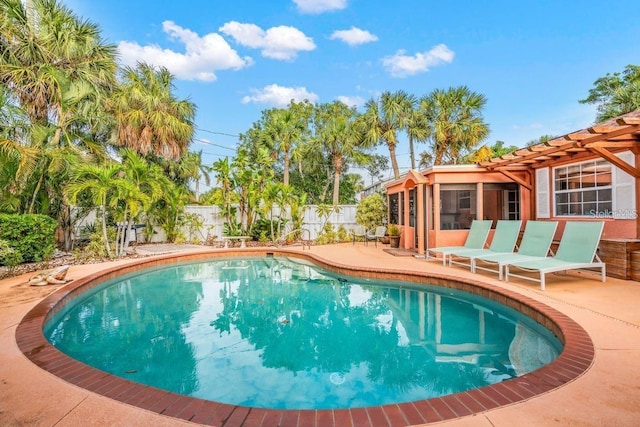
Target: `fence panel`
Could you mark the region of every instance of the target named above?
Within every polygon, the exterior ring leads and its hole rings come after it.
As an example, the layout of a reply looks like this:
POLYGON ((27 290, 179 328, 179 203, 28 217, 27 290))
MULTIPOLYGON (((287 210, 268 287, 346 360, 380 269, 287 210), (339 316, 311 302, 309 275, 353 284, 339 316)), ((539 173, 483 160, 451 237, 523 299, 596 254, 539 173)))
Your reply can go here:
MULTIPOLYGON (((309 231, 309 237, 313 240, 317 238, 326 222, 330 222, 333 226, 335 230, 342 225, 348 230, 352 229, 356 224, 356 205, 341 205, 326 218, 317 214, 317 205, 307 205, 304 214, 302 229, 309 231)), ((202 241, 206 240, 208 236, 217 236, 218 239, 224 235, 224 226, 225 220, 219 208, 216 206, 189 205, 185 207, 185 213, 190 214, 196 214, 202 222, 202 225, 196 229, 191 229, 187 226, 181 227, 181 231, 187 240, 192 240, 196 239, 202 241)), ((160 243, 166 241, 166 236, 161 227, 155 226, 153 235, 149 241, 153 243, 160 243)), ((84 225, 95 221, 95 213, 86 219, 80 224, 84 225)), ((276 206, 273 211, 274 216, 280 215, 280 209, 276 206)), ((291 232, 291 224, 286 224, 285 233, 291 232)), ((138 235, 138 240, 142 241, 142 234, 139 230, 138 235)), ((79 233, 79 226, 76 226, 76 233, 79 233)), ((307 238, 306 232, 302 237, 307 238)))

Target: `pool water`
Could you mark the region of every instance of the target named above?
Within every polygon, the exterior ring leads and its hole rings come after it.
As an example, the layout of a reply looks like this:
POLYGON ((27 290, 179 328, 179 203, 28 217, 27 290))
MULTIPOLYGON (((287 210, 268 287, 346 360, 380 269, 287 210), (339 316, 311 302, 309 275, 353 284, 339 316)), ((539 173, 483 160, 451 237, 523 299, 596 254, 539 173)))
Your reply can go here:
POLYGON ((59 350, 91 366, 130 380, 187 395, 230 404, 277 409, 318 409, 362 407, 426 399, 484 386, 530 372, 556 359, 563 346, 549 331, 518 312, 486 299, 456 290, 408 283, 370 280, 356 277, 337 276, 305 262, 281 257, 226 259, 149 269, 105 282, 71 301, 45 325, 45 336, 59 350))

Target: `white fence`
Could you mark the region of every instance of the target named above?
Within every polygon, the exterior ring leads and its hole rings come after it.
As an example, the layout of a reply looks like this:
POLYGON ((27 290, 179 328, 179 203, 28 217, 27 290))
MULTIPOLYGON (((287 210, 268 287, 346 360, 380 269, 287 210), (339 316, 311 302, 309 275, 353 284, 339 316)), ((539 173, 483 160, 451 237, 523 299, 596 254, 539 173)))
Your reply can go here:
MULTIPOLYGON (((341 225, 348 229, 353 228, 356 224, 356 205, 340 205, 338 209, 330 214, 328 218, 318 215, 317 210, 317 205, 306 205, 302 229, 307 230, 309 234, 304 233, 303 238, 316 239, 326 222, 330 222, 336 231, 341 225)), ((203 224, 196 230, 190 230, 187 226, 182 227, 181 231, 187 240, 198 240, 203 241, 209 236, 215 236, 219 238, 224 235, 224 226, 225 220, 218 207, 212 206, 189 205, 185 207, 185 213, 198 215, 203 224)), ((166 235, 161 227, 155 226, 153 235, 149 241, 153 243, 166 242, 166 235)), ((80 227, 92 223, 96 220, 95 212, 90 212, 88 216, 77 224, 75 232, 76 237, 81 234, 80 227)), ((144 241, 142 230, 138 229, 136 233, 136 241, 144 241)), ((285 233, 292 231, 291 224, 286 224, 285 233)), ((274 215, 280 215, 277 206, 274 210, 274 215)))
MULTIPOLYGON (((305 210, 302 228, 310 234, 304 233, 303 238, 317 239, 324 224, 328 221, 333 225, 336 230, 342 225, 347 229, 353 228, 356 224, 356 205, 342 205, 327 218, 317 215, 317 205, 308 205, 305 210)), ((202 241, 206 240, 208 236, 215 236, 219 238, 224 235, 224 226, 225 220, 218 207, 212 206, 189 205, 185 207, 185 213, 198 215, 203 224, 196 230, 191 230, 187 227, 182 227, 181 231, 187 240, 192 240, 196 239, 202 241)), ((161 227, 155 226, 153 235, 149 241, 153 243, 166 242, 166 235, 161 227)), ((79 237, 81 227, 96 221, 95 212, 90 212, 88 216, 76 225, 75 235, 79 237)), ((143 241, 142 229, 136 231, 136 240, 143 241)), ((292 231, 291 224, 286 224, 285 233, 292 231)), ((279 208, 274 208, 274 215, 279 215, 279 208)))

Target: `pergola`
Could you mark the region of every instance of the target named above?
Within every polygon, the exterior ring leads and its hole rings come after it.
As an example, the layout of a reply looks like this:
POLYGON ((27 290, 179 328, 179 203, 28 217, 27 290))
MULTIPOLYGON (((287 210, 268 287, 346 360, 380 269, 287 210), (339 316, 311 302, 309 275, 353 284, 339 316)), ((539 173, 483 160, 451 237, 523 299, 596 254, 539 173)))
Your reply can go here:
MULTIPOLYGON (((578 161, 582 157, 595 154, 613 164, 635 178, 640 180, 640 169, 639 169, 615 156, 615 152, 629 150, 636 154, 640 154, 640 109, 588 128, 557 137, 540 144, 533 145, 481 163, 479 164, 489 170, 499 171, 513 178, 508 171, 534 169, 552 165, 561 159, 574 159, 578 161)), ((530 189, 530 184, 518 181, 522 185, 530 189)))

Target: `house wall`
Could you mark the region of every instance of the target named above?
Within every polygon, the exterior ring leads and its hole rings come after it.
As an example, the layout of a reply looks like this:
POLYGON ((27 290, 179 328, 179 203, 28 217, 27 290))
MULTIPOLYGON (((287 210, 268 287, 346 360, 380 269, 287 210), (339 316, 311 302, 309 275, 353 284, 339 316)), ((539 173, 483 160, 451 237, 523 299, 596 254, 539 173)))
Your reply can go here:
MULTIPOLYGON (((484 208, 495 209, 489 205, 494 199, 483 201, 482 183, 514 183, 511 178, 499 172, 492 172, 480 167, 472 168, 465 166, 459 166, 440 169, 429 169, 422 173, 428 184, 420 183, 410 177, 390 183, 387 187, 387 194, 404 193, 401 209, 403 220, 401 227, 403 231, 400 243, 401 248, 412 250, 417 249, 418 253, 423 254, 428 247, 459 245, 463 244, 468 233, 467 229, 451 230, 442 230, 439 212, 441 199, 440 188, 441 184, 471 184, 476 185, 476 195, 472 198, 470 212, 474 212, 479 219, 485 217, 484 208), (409 226, 409 190, 426 185, 429 191, 433 191, 433 197, 429 197, 425 213, 421 197, 417 196, 416 211, 416 227, 409 226), (427 230, 427 238, 425 242, 421 237, 427 222, 433 222, 433 229, 427 230), (438 213, 435 218, 431 218, 433 202, 438 213), (414 237, 418 234, 418 240, 414 237)), ((520 214, 523 222, 530 218, 532 196, 530 190, 520 186, 520 214)), ((530 183, 532 178, 528 171, 518 171, 513 174, 523 181, 530 183)), ((444 198, 442 202, 442 209, 446 210, 447 204, 452 202, 444 198)), ((499 217, 501 213, 491 212, 492 216, 499 217)))
MULTIPOLYGON (((559 224, 556 234, 556 239, 560 240, 566 221, 586 221, 601 220, 605 222, 602 239, 636 239, 640 237, 640 219, 637 214, 640 210, 638 194, 640 190, 638 180, 631 177, 623 172, 613 165, 614 175, 624 174, 631 183, 628 187, 615 189, 618 200, 635 200, 635 209, 628 210, 629 216, 616 218, 604 216, 554 216, 554 191, 553 182, 554 168, 561 166, 567 166, 587 161, 600 159, 599 156, 583 154, 570 159, 562 159, 544 165, 548 173, 548 191, 544 192, 539 191, 540 184, 536 178, 536 196, 534 200, 535 207, 539 207, 542 202, 548 204, 548 215, 541 215, 538 208, 534 217, 541 220, 557 220, 559 224)), ((640 159, 638 155, 630 156, 628 151, 625 157, 632 159, 635 167, 640 159)), ((616 198, 614 194, 614 203, 616 198)))

